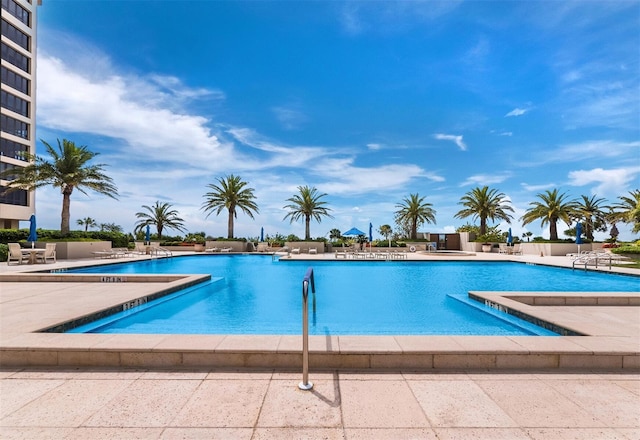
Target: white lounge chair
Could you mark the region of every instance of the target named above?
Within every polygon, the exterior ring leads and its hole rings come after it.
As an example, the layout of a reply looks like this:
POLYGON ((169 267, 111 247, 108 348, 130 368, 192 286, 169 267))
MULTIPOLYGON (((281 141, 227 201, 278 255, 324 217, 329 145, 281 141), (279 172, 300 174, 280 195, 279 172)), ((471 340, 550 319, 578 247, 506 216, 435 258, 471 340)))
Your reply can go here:
POLYGON ((22 249, 19 243, 8 243, 8 257, 7 264, 9 265, 13 261, 17 262, 17 263, 22 265, 23 261, 28 261, 28 257, 27 257, 22 253, 22 249))
POLYGON ((221 251, 222 252, 228 253, 232 251, 234 249, 230 247, 225 247, 227 248, 222 248, 221 251))
POLYGON ((41 262, 46 264, 47 261, 51 259, 54 264, 56 261, 56 243, 46 243, 45 246, 44 252, 36 254, 36 262, 41 262))
POLYGON ((291 254, 300 254, 300 248, 294 248, 291 250, 291 254))
POLYGON ((315 248, 309 248, 309 254, 317 254, 317 249, 315 248))

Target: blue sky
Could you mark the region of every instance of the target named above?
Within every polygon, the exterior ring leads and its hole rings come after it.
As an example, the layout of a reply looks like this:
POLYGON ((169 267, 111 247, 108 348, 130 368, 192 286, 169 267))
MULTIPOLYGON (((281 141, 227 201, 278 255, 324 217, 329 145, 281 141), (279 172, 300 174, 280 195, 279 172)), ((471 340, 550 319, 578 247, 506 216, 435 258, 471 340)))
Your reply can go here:
MULTIPOLYGON (((256 238, 262 226, 267 234, 304 234, 303 222, 290 224, 283 208, 301 185, 315 186, 324 193, 334 218, 311 224, 311 236, 325 236, 329 230, 392 224, 396 205, 413 192, 422 195, 436 210, 437 225, 424 225, 421 231, 448 232, 472 220, 454 219, 460 197, 478 185, 497 188, 510 199, 516 215, 511 225, 516 236, 528 231, 548 237, 538 222, 523 227, 519 219, 539 193, 555 187, 573 197, 596 195, 612 202, 640 185, 640 1, 587 1, 355 2, 285 1, 81 1, 45 0, 39 9, 37 137, 54 144, 56 138, 68 138, 97 152, 121 193, 117 202, 94 193, 72 195, 71 222, 89 216, 101 223, 115 223, 132 232, 136 213, 157 200, 171 203, 185 221, 188 231, 226 236, 226 213, 206 218, 201 208, 208 184, 228 174, 240 175, 255 191, 260 212, 254 219, 239 213, 234 235, 256 238)), ((36 192, 39 227, 59 228, 62 196, 51 187, 36 192)), ((632 239, 629 229, 622 226, 621 238, 632 239)))

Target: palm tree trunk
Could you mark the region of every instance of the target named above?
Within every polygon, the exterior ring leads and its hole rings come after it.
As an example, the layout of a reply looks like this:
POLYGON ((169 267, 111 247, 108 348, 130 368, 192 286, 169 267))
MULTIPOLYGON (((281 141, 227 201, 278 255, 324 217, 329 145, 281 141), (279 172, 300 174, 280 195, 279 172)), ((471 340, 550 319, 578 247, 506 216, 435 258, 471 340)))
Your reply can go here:
POLYGON ((70 231, 70 196, 73 189, 69 187, 65 187, 62 192, 63 196, 63 200, 61 216, 61 234, 68 234, 70 231))
POLYGON ((305 240, 310 240, 310 216, 306 215, 308 216, 305 216, 305 240))
POLYGON ((553 219, 549 221, 550 227, 550 240, 558 240, 557 225, 557 220, 553 220, 553 219))
POLYGON ((486 234, 486 218, 481 218, 480 221, 480 229, 479 234, 482 235, 486 234))
POLYGON ((228 238, 231 239, 233 238, 234 230, 234 210, 230 209, 229 208, 228 228, 228 238))

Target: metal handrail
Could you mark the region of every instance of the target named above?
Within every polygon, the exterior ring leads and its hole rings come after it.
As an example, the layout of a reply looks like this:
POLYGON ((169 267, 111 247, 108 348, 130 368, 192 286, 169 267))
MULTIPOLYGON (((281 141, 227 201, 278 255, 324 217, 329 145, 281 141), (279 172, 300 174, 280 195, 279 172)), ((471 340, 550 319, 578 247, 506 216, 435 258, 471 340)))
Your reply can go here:
POLYGON ((302 350, 303 370, 303 380, 298 385, 301 390, 311 390, 313 387, 313 383, 309 382, 308 377, 308 363, 309 359, 308 346, 308 289, 311 284, 311 291, 315 296, 315 284, 313 268, 309 267, 303 279, 302 286, 302 297, 303 301, 302 314, 302 318, 303 346, 302 350))

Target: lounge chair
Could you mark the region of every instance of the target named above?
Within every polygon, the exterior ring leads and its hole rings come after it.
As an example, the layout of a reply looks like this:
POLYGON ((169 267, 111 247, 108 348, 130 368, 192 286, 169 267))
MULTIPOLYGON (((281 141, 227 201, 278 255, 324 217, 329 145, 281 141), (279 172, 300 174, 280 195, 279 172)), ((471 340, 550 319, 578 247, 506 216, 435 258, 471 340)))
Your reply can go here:
POLYGON ((23 261, 28 262, 28 257, 23 254, 22 249, 19 243, 8 243, 8 256, 7 265, 11 264, 12 261, 16 261, 19 265, 23 263, 23 261))
POLYGON ((521 246, 520 244, 516 244, 512 247, 511 254, 514 255, 522 255, 522 251, 521 246))
POLYGON ((48 260, 52 260, 54 264, 56 261, 56 243, 47 243, 46 242, 44 252, 36 254, 36 262, 41 262, 46 264, 48 260))
POLYGON ((317 254, 317 249, 315 248, 309 248, 309 254, 317 254))
POLYGON ((220 248, 214 247, 213 248, 209 248, 205 249, 205 252, 213 253, 214 252, 220 252, 220 248))
POLYGON ((222 252, 228 253, 232 251, 234 249, 230 247, 225 247, 227 248, 222 248, 221 251, 222 252))
POLYGON ((300 254, 300 248, 294 248, 291 250, 291 254, 300 254))

